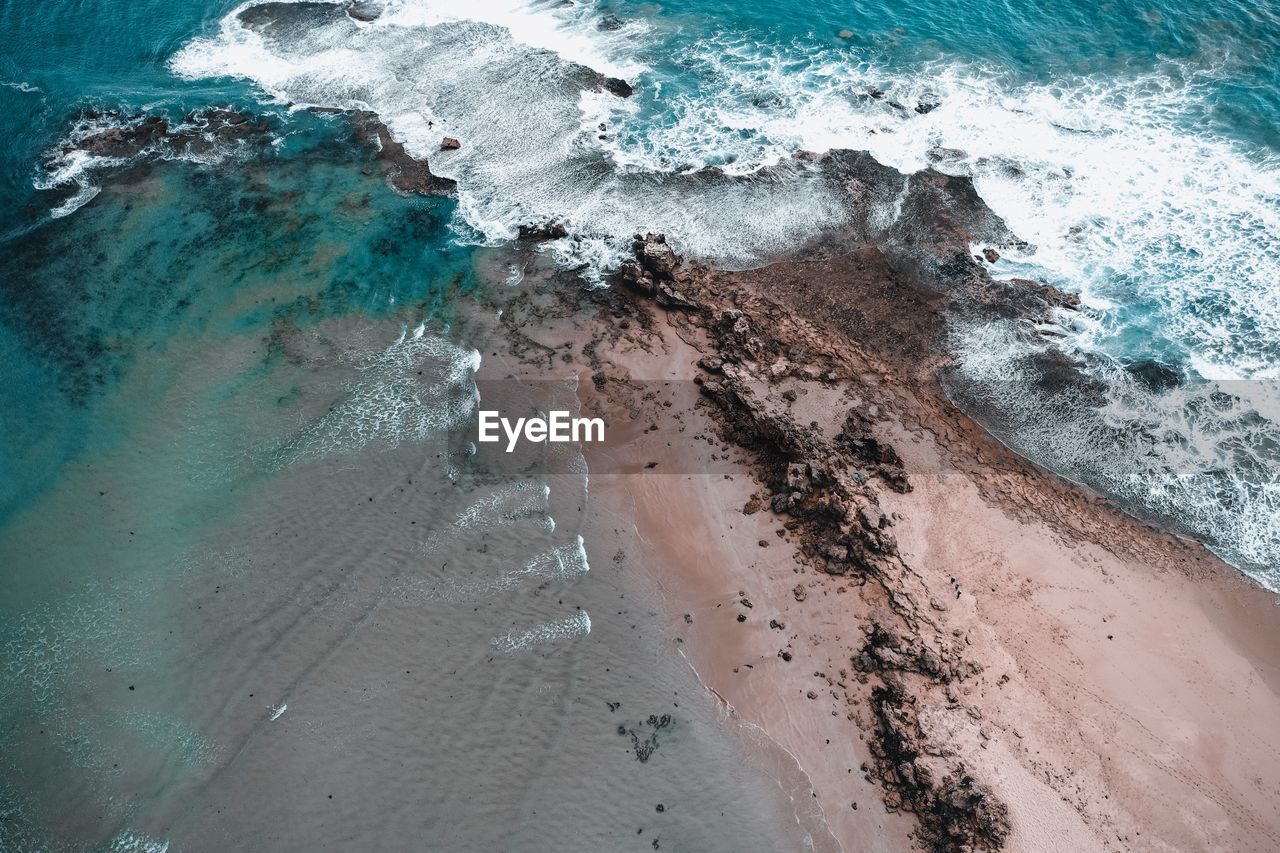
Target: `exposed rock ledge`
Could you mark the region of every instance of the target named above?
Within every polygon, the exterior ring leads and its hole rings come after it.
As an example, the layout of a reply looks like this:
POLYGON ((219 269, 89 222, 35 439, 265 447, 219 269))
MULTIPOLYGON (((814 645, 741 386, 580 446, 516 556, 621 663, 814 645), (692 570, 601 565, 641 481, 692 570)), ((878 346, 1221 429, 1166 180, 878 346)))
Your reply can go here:
POLYGON ((892 530, 894 522, 880 509, 879 490, 910 491, 910 481, 895 448, 876 435, 875 407, 850 408, 837 435, 827 439, 816 424, 803 425, 769 397, 770 386, 785 379, 828 385, 847 376, 835 352, 804 348, 776 307, 733 286, 730 279, 696 263, 685 263, 661 235, 648 234, 635 239, 635 260, 624 264, 617 277, 623 286, 700 330, 711 350, 698 364, 705 372, 698 380, 727 441, 749 452, 764 490, 751 509, 766 508, 785 520, 806 558, 822 572, 878 586, 885 612, 865 628, 866 644, 850 664, 870 686, 870 751, 876 766, 863 769, 881 782, 886 808, 914 813, 919 821, 917 840, 928 849, 944 851, 1000 849, 1010 830, 1007 807, 951 752, 930 741, 919 720, 916 708, 938 701, 927 692, 982 672, 982 667, 964 656, 964 642, 946 635, 931 615, 947 606, 931 597, 914 569, 901 557, 892 530))

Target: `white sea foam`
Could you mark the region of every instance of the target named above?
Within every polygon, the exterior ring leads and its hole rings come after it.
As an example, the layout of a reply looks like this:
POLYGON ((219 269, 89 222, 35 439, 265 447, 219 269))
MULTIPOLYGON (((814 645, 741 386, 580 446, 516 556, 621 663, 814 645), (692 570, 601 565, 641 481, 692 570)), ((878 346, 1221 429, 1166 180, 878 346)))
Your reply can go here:
POLYGON ((412 28, 462 21, 482 22, 506 29, 515 43, 531 48, 550 52, 564 59, 619 78, 634 77, 646 69, 630 55, 629 44, 649 29, 642 20, 631 19, 615 30, 602 30, 599 25, 600 17, 593 3, 534 4, 520 0, 473 0, 465 4, 416 0, 396 0, 387 4, 384 13, 374 24, 412 28))
POLYGON ((178 160, 206 165, 217 165, 245 156, 250 149, 247 140, 218 140, 211 134, 201 132, 200 118, 173 127, 174 134, 201 135, 205 144, 173 146, 160 142, 139 149, 127 157, 101 156, 77 147, 77 143, 112 129, 130 130, 148 119, 146 115, 123 116, 112 112, 79 118, 72 126, 68 134, 47 152, 45 161, 32 178, 32 187, 38 190, 60 190, 75 189, 74 194, 50 210, 50 216, 55 219, 70 215, 96 197, 102 189, 97 180, 101 174, 151 158, 167 160, 178 160))
POLYGON ((387 588, 390 593, 409 600, 433 600, 455 602, 490 598, 496 593, 513 590, 531 581, 573 582, 590 571, 582 537, 578 535, 574 541, 548 549, 536 555, 517 568, 503 571, 488 577, 472 576, 473 567, 460 569, 451 576, 400 578, 390 583, 387 588))
POLYGON ((1117 363, 1096 361, 1092 370, 1106 381, 1107 401, 1099 410, 1087 397, 1088 391, 1041 388, 1030 360, 1038 348, 1011 323, 991 322, 956 329, 957 370, 975 385, 967 387, 968 397, 996 411, 993 429, 1016 449, 1070 477, 1116 495, 1143 514, 1175 524, 1184 531, 1207 539, 1215 550, 1269 588, 1280 591, 1280 545, 1274 533, 1280 526, 1280 471, 1274 461, 1280 438, 1280 392, 1275 382, 1234 382, 1196 381, 1153 394, 1117 363))
POLYGON ((358 450, 376 441, 392 448, 405 441, 419 441, 458 427, 469 418, 480 398, 473 377, 480 364, 479 352, 461 348, 447 340, 426 334, 422 325, 411 331, 406 330, 395 343, 378 353, 359 356, 358 377, 344 398, 323 416, 275 453, 275 463, 282 466, 300 457, 358 450))
POLYGON ((113 837, 108 847, 109 853, 167 853, 171 843, 166 839, 155 839, 126 830, 113 837))
POLYGON ((866 148, 879 161, 907 174, 928 167, 973 178, 979 194, 1030 248, 1001 247, 993 276, 1037 278, 1082 294, 1087 309, 1040 330, 1070 352, 1101 357, 1087 361, 1110 388, 1107 409, 1098 417, 1083 400, 1049 399, 1018 379, 1023 343, 1006 328, 967 329, 956 340, 965 374, 989 382, 989 404, 1018 426, 1016 440, 1023 452, 1209 539, 1222 554, 1274 588, 1280 559, 1280 476, 1277 471, 1280 413, 1275 390, 1280 366, 1280 168, 1274 159, 1200 128, 1214 78, 1173 66, 1134 79, 1084 78, 1052 85, 1007 86, 991 71, 941 63, 904 74, 826 53, 804 63, 793 52, 723 37, 693 46, 684 57, 717 84, 676 99, 671 119, 656 129, 618 132, 614 159, 635 168, 672 170, 731 161, 729 168, 749 172, 780 162, 794 149, 866 148), (1115 361, 1145 357, 1173 360, 1208 381, 1157 394, 1143 387, 1115 361), (1136 424, 1161 438, 1144 444, 1125 431, 1136 424))
MULTIPOLYGON (((402 0, 369 25, 342 19, 257 32, 229 14, 216 37, 195 40, 173 57, 172 69, 188 78, 229 74, 252 80, 274 98, 291 103, 374 109, 415 156, 429 157, 433 171, 459 181, 457 232, 468 240, 493 241, 514 237, 518 225, 560 219, 577 235, 546 246, 560 264, 594 270, 615 266, 634 231, 664 231, 685 251, 727 265, 754 263, 844 219, 843 205, 816 167, 790 159, 794 150, 862 149, 905 174, 930 166, 948 174, 971 176, 979 193, 1029 248, 1002 247, 995 276, 1040 278, 1082 294, 1088 311, 1052 332, 1064 347, 1106 355, 1161 354, 1214 381, 1280 378, 1280 169, 1274 160, 1216 135, 1197 119, 1208 110, 1213 71, 1191 72, 1172 64, 1138 77, 1086 77, 1040 85, 1010 85, 999 72, 950 62, 897 70, 868 63, 849 50, 766 44, 722 35, 678 48, 677 60, 701 82, 697 88, 656 79, 632 50, 646 35, 637 26, 611 36, 593 25, 600 12, 589 2, 562 8, 486 0, 460 9, 422 0, 402 0), (629 78, 638 88, 629 100, 601 93, 574 62, 629 78), (463 140, 459 151, 438 151, 445 133, 463 140)), ((1049 464, 1090 452, 1114 462, 1116 476, 1094 484, 1117 489, 1161 513, 1185 516, 1191 529, 1270 559, 1275 495, 1256 479, 1207 490, 1206 481, 1173 472, 1227 470, 1261 433, 1228 429, 1195 400, 1142 393, 1120 377, 1110 415, 1165 420, 1182 437, 1151 449, 1150 465, 1132 465, 1114 431, 1059 406, 1035 408, 1012 392, 1006 402, 1049 464), (1181 431, 1199 423, 1194 440, 1181 431)), ((1245 409, 1274 426, 1257 401, 1241 403, 1232 423, 1245 424, 1245 409)), ((977 371, 988 353, 970 349, 961 354, 964 368, 977 371)), ((956 339, 959 347, 983 344, 971 329, 956 339)))
POLYGON ((537 645, 549 644, 582 637, 590 633, 591 621, 585 610, 578 610, 573 615, 557 620, 547 622, 527 630, 510 632, 494 638, 491 644, 500 654, 513 654, 537 645))
MULTIPOLYGON (((1078 292, 1098 311, 1136 304, 1155 315, 1162 340, 1223 368, 1211 376, 1280 377, 1280 164, 1241 145, 1195 128, 1212 94, 1212 73, 1195 74, 1174 66, 1133 79, 1083 78, 1051 85, 1008 86, 993 71, 940 63, 905 73, 851 60, 847 54, 824 51, 813 57, 732 38, 716 38, 688 48, 684 58, 715 84, 673 99, 670 121, 612 136, 614 160, 642 169, 667 170, 721 164, 724 169, 751 172, 782 161, 794 150, 862 149, 905 174, 931 166, 945 173, 972 176, 980 195, 1032 249, 1023 255, 1005 249, 1004 275, 1038 277, 1078 292)), ((1104 349, 1126 330, 1104 323, 1088 346, 1104 349)))
POLYGON ((522 522, 535 524, 547 532, 554 532, 554 521, 548 513, 550 488, 543 484, 528 479, 501 487, 474 501, 456 515, 452 523, 443 528, 432 531, 421 546, 421 552, 428 554, 437 551, 458 537, 476 530, 489 530, 522 522))
MULTIPOLYGON (((438 4, 407 0, 370 24, 358 27, 346 19, 260 32, 243 25, 234 11, 222 21, 219 35, 190 42, 170 62, 175 73, 192 78, 230 74, 252 80, 280 102, 375 110, 412 155, 429 158, 433 172, 458 181, 459 233, 487 242, 514 237, 519 224, 559 219, 593 243, 557 248, 581 262, 608 262, 636 231, 663 230, 689 252, 728 263, 747 263, 785 248, 844 216, 840 205, 813 169, 796 163, 788 180, 728 180, 705 175, 658 181, 651 174, 616 168, 607 145, 609 111, 589 72, 573 62, 581 59, 604 71, 640 68, 608 44, 629 42, 633 36, 580 26, 565 29, 549 22, 562 19, 564 10, 481 3, 476 13, 441 12, 438 4), (463 141, 458 151, 440 152, 441 137, 447 134, 463 141)), ((582 23, 599 16, 589 3, 574 13, 582 23)))
POLYGON ((1141 302, 1158 315, 1163 336, 1211 362, 1252 377, 1280 375, 1280 304, 1272 284, 1280 279, 1280 169, 1229 141, 1189 128, 1210 92, 1205 77, 1173 68, 1130 80, 1084 78, 1053 85, 1006 86, 992 71, 942 63, 905 72, 864 63, 845 51, 766 46, 737 37, 716 37, 685 47, 680 57, 704 82, 696 91, 669 93, 663 116, 641 115, 640 102, 657 96, 643 84, 644 65, 634 58, 639 24, 611 34, 594 26, 600 14, 590 2, 563 8, 500 0, 482 0, 462 8, 423 0, 399 0, 367 26, 340 17, 334 22, 258 33, 228 14, 215 37, 192 41, 171 60, 174 71, 190 78, 229 74, 252 79, 274 97, 294 103, 374 109, 417 156, 430 157, 433 171, 459 180, 459 204, 465 230, 483 240, 509 239, 521 223, 560 218, 587 239, 552 243, 556 259, 569 266, 609 267, 632 232, 662 229, 688 252, 742 264, 789 246, 843 217, 837 201, 807 170, 788 161, 795 149, 866 148, 881 162, 908 173, 928 166, 973 177, 982 196, 1034 250, 1026 256, 1009 255, 1009 274, 1037 275, 1081 292, 1094 307, 1141 302), (640 81, 637 95, 623 100, 583 84, 573 62, 640 81), (747 177, 738 183, 687 174, 710 166, 747 177), (463 139, 460 151, 438 151, 444 133, 463 139), (766 165, 785 170, 776 178, 760 172, 766 165))

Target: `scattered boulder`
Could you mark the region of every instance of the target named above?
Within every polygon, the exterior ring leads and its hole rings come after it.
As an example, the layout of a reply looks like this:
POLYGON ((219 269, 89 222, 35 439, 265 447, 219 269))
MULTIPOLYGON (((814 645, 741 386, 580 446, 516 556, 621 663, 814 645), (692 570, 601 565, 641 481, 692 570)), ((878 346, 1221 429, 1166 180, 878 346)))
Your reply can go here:
POLYGON ((443 138, 441 145, 441 150, 456 150, 460 149, 461 145, 460 141, 456 138, 447 136, 443 138))
POLYGON ((603 78, 602 86, 604 90, 619 97, 626 98, 634 94, 634 89, 628 82, 619 78, 609 77, 603 78))
POLYGON ((354 20, 361 22, 370 22, 380 17, 383 11, 381 3, 374 0, 357 0, 346 7, 347 15, 354 20))
POLYGON ((557 220, 549 220, 539 225, 520 225, 518 229, 519 240, 533 242, 543 242, 568 237, 567 227, 561 222, 557 220))

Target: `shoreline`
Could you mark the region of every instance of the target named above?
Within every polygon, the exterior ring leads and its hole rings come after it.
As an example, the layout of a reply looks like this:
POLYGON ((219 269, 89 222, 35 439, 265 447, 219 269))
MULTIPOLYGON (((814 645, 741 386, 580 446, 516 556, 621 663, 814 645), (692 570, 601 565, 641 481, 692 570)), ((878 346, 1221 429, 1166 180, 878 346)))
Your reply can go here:
MULTIPOLYGON (((844 850, 1017 850, 1276 849, 1280 842, 1280 599, 1197 543, 1130 516, 1113 501, 1021 457, 953 403, 940 379, 948 364, 943 340, 951 316, 994 314, 1037 321, 1072 307, 1072 297, 1035 282, 996 283, 967 251, 977 228, 985 239, 1004 239, 967 181, 918 172, 904 198, 922 239, 907 248, 857 222, 764 267, 730 273, 683 261, 659 236, 647 235, 607 289, 589 289, 571 272, 526 278, 500 297, 504 355, 528 368, 526 380, 578 372, 584 412, 605 414, 615 442, 587 449, 593 499, 603 517, 621 522, 646 546, 638 570, 663 599, 669 643, 744 730, 754 726, 797 764, 811 788, 820 821, 844 850)), ((447 192, 425 165, 382 143, 377 161, 390 183, 404 192, 447 192)), ((861 154, 834 156, 833 172, 875 187, 879 171, 861 154)), ((594 564, 607 564, 617 539, 602 528, 587 543, 594 564)), ((524 232, 515 252, 563 234, 548 226, 524 232)), ((1068 363, 1050 363, 1050 381, 1080 382, 1068 363)), ((362 113, 356 134, 381 138, 387 129, 362 113)))
MULTIPOLYGON (((937 298, 901 301, 891 287, 871 292, 825 268, 827 287, 788 288, 787 279, 809 279, 823 264, 804 254, 760 270, 726 274, 668 257, 652 238, 636 243, 640 261, 606 292, 557 287, 544 297, 561 305, 553 327, 570 317, 573 363, 603 379, 581 393, 585 410, 609 412, 634 458, 657 463, 651 473, 588 449, 593 499, 627 518, 655 555, 647 575, 667 603, 668 635, 712 694, 794 756, 811 781, 826 822, 844 850, 953 849, 1037 850, 1062 843, 1079 850, 1266 849, 1280 843, 1280 817, 1271 804, 1280 788, 1280 614, 1275 596, 1195 543, 1130 517, 1109 500, 1019 457, 950 403, 937 380, 937 298), (797 450, 759 439, 780 423, 815 422, 799 431, 827 450, 839 444, 844 411, 851 406, 872 414, 861 423, 870 442, 843 459, 861 466, 874 486, 862 505, 874 517, 860 547, 834 567, 819 550, 832 527, 777 498, 777 466, 797 450), (847 286, 866 313, 895 312, 889 324, 902 333, 871 346, 839 332, 840 313, 823 307, 847 286), (677 431, 709 440, 666 442, 677 431), (748 333, 733 335, 733 325, 745 316, 748 333), (702 382, 699 403, 688 399, 694 382, 702 382)), ((829 497, 812 471, 804 499, 829 497)))

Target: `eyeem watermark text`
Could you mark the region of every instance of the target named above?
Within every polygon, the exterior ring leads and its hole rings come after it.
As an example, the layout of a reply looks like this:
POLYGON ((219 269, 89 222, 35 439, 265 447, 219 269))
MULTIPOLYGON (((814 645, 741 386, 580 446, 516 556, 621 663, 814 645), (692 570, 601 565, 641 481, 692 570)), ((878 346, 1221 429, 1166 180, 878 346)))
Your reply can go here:
POLYGON ((495 410, 479 410, 478 442, 493 443, 501 441, 504 433, 507 441, 506 452, 512 452, 520 439, 535 443, 548 442, 554 443, 603 442, 605 437, 605 424, 602 418, 573 417, 567 410, 552 410, 544 417, 517 418, 513 421, 502 416, 495 410))

